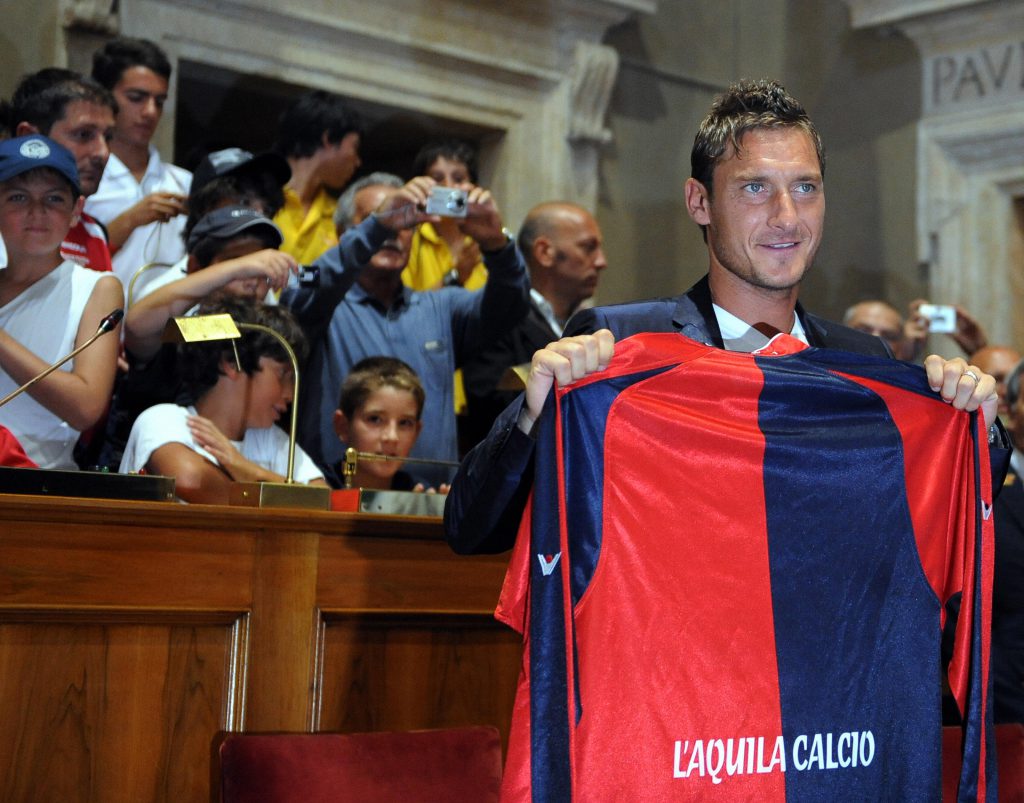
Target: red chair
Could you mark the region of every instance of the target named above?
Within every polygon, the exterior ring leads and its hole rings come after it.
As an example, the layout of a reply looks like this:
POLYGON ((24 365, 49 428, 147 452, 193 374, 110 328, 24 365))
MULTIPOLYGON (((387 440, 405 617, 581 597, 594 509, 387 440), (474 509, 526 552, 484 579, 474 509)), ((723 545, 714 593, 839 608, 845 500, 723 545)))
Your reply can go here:
MULTIPOLYGON (((995 726, 998 779, 998 800, 1002 803, 1024 803, 1024 724, 1003 724, 995 726)), ((943 801, 955 801, 961 763, 962 736, 960 727, 944 727, 942 748, 943 772, 943 801)))
POLYGON ((319 803, 397 801, 401 803, 454 803, 498 801, 502 772, 500 735, 495 727, 468 727, 407 732, 352 734, 308 733, 257 734, 225 733, 219 751, 222 803, 319 803))

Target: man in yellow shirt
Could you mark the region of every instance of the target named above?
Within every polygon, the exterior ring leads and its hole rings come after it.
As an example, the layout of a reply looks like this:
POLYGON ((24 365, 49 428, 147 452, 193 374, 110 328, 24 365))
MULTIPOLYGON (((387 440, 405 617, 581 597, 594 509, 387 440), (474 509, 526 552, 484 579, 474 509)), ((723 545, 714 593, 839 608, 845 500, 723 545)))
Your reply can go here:
POLYGON ((281 117, 276 148, 286 159, 291 169, 291 179, 284 189, 285 203, 273 220, 285 235, 281 250, 292 255, 301 264, 310 264, 329 248, 338 245, 333 219, 337 196, 348 183, 360 165, 359 150, 362 126, 359 116, 347 106, 341 97, 322 90, 315 90, 302 95, 281 117))

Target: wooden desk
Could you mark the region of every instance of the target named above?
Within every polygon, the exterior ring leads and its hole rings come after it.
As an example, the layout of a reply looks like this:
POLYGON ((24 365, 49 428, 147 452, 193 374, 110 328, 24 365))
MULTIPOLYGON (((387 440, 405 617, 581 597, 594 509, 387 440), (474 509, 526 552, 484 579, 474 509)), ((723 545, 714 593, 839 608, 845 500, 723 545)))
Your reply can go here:
POLYGON ((387 730, 491 723, 507 734, 520 653, 519 638, 492 619, 507 557, 458 558, 448 550, 436 520, 393 519, 360 515, 0 495, 0 787, 5 801, 210 801, 210 746, 217 731, 387 730))

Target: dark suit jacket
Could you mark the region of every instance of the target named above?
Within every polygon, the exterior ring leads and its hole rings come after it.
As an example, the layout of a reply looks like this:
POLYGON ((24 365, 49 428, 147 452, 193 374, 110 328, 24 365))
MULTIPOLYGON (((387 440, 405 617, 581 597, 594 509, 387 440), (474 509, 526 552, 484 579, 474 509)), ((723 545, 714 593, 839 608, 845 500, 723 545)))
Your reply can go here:
MULTIPOLYGON (((522 405, 522 396, 499 416, 487 437, 471 451, 461 465, 446 501, 444 518, 446 538, 453 550, 461 554, 502 552, 512 547, 533 479, 532 460, 535 441, 517 428, 517 422, 522 405)), ((681 296, 621 304, 580 311, 569 321, 565 334, 570 335, 593 332, 601 328, 609 328, 618 340, 642 332, 678 332, 696 341, 722 348, 723 343, 713 308, 707 276, 681 296)), ((809 315, 797 304, 797 310, 811 346, 832 348, 881 357, 893 355, 882 339, 809 315)))
POLYGON ((522 321, 477 355, 467 360, 462 369, 468 409, 464 432, 468 445, 474 445, 486 437, 498 415, 520 395, 514 391, 498 390, 497 385, 509 367, 529 362, 535 352, 558 338, 537 306, 531 299, 527 315, 522 321))
POLYGON ((994 503, 996 554, 993 593, 993 628, 991 662, 994 691, 995 722, 1024 722, 1024 479, 1011 471, 1007 476, 1001 492, 994 503))

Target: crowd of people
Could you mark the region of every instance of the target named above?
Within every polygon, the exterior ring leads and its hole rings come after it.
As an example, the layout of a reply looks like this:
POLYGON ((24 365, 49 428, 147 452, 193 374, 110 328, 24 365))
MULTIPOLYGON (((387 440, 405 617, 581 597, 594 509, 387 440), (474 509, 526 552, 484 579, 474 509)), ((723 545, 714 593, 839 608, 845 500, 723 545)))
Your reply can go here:
MULTIPOLYGON (((165 161, 152 143, 170 87, 171 64, 157 45, 144 39, 115 39, 95 52, 91 76, 51 67, 23 77, 3 111, 6 133, 5 176, 23 196, 25 180, 58 173, 74 195, 57 251, 25 253, 13 218, 0 257, 9 267, 0 277, 5 346, 0 356, 4 387, 11 390, 90 337, 106 311, 127 306, 121 349, 111 337, 7 405, 0 418, 38 466, 119 469, 135 420, 150 407, 182 401, 182 368, 192 359, 191 348, 168 345, 161 338, 169 320, 225 299, 241 299, 253 306, 278 304, 293 316, 308 348, 299 418, 299 444, 321 472, 334 476, 348 441, 335 424, 342 387, 356 364, 379 355, 401 359, 417 378, 425 395, 408 455, 424 460, 406 467, 423 487, 447 487, 455 461, 483 437, 518 390, 513 369, 562 334, 568 319, 593 295, 606 264, 599 226, 588 211, 570 202, 538 202, 512 235, 490 193, 477 185, 477 155, 469 144, 452 139, 429 142, 416 157, 410 180, 377 171, 352 181, 361 164, 362 121, 342 98, 323 91, 306 92, 283 113, 274 147, 258 155, 236 147, 210 152, 192 173, 165 161), (465 191, 463 217, 425 213, 427 197, 441 187, 465 191), (37 326, 42 297, 46 314, 64 327, 37 326)), ((917 300, 904 316, 883 300, 855 303, 843 320, 849 327, 881 337, 899 359, 919 361, 930 325, 917 300)), ((1002 381, 1020 358, 1012 348, 988 345, 982 326, 959 307, 953 339, 971 361, 1002 381)), ((214 470, 231 474, 214 458, 214 470)), ((155 470, 158 461, 134 469, 155 470)))
MULTIPOLYGON (((424 393, 408 455, 424 460, 406 467, 424 487, 448 485, 455 461, 485 436, 500 412, 515 398, 518 383, 509 369, 529 362, 533 353, 562 336, 567 321, 593 295, 606 264, 600 228, 589 211, 569 202, 538 202, 512 235, 492 195, 478 184, 476 152, 458 140, 431 141, 416 157, 411 180, 377 171, 355 180, 364 130, 359 116, 339 97, 320 90, 301 95, 282 115, 274 147, 258 155, 234 146, 209 153, 191 173, 164 160, 152 142, 169 92, 172 66, 158 46, 144 39, 114 39, 95 52, 91 76, 51 67, 23 77, 3 111, 6 134, 4 176, 14 194, 7 208, 33 217, 42 207, 25 183, 58 176, 70 192, 65 209, 48 208, 57 250, 21 240, 30 222, 12 216, 4 234, 6 270, 0 275, 4 344, 0 357, 4 386, 10 391, 91 336, 104 314, 123 305, 128 309, 121 338, 104 340, 6 406, 0 418, 40 467, 119 469, 135 420, 152 406, 182 401, 182 371, 192 359, 191 348, 162 342, 168 320, 228 299, 259 305, 279 305, 294 317, 307 348, 298 432, 304 456, 332 477, 348 443, 335 424, 342 387, 356 364, 381 355, 399 359, 414 373, 424 393), (427 199, 437 187, 465 191, 464 216, 427 214, 427 199), (60 325, 38 326, 40 314, 60 325)), ((848 309, 844 324, 881 338, 898 359, 919 361, 930 326, 919 299, 911 304, 906 318, 884 301, 863 301, 848 309)), ((952 338, 972 362, 1002 381, 1020 358, 1012 348, 988 344, 981 324, 958 307, 952 338)), ((214 458, 214 468, 229 476, 226 466, 214 458)), ((133 468, 156 471, 158 461, 133 468)))
POLYGON ((297 479, 340 485, 345 448, 411 461, 380 461, 386 471, 360 470, 358 480, 380 486, 446 490, 461 452, 484 434, 509 395, 505 371, 560 334, 570 315, 593 294, 605 262, 599 228, 589 212, 571 203, 542 203, 528 214, 516 242, 490 192, 477 185, 477 156, 470 144, 450 138, 431 141, 417 155, 410 179, 375 171, 355 181, 364 124, 342 98, 320 90, 299 96, 282 115, 274 145, 258 155, 234 146, 207 154, 192 173, 165 160, 152 143, 170 87, 171 64, 158 46, 144 39, 114 39, 95 52, 91 76, 51 67, 24 77, 3 107, 5 204, 2 237, 0 379, 6 394, 93 336, 105 314, 125 307, 123 331, 97 341, 65 366, 4 406, 0 420, 10 433, 9 459, 51 468, 161 473, 176 477, 179 497, 187 501, 224 501, 227 480, 279 478, 278 436, 255 446, 255 432, 273 429, 291 403, 291 366, 269 352, 258 335, 243 333, 242 348, 167 344, 163 334, 172 318, 227 309, 239 321, 265 321, 303 355, 297 479), (353 375, 378 388, 365 403, 373 407, 399 385, 416 398, 413 427, 408 412, 368 415, 343 395, 353 375), (463 192, 459 214, 427 214, 427 200, 438 187, 463 192), (254 409, 226 415, 235 403, 254 409))
MULTIPOLYGON (((445 511, 448 540, 460 553, 511 549, 532 481, 535 425, 554 379, 568 384, 607 366, 616 340, 645 332, 676 332, 720 349, 749 352, 764 348, 779 332, 807 345, 918 362, 934 324, 924 300, 912 301, 905 316, 883 299, 854 303, 840 327, 802 310, 796 292, 820 242, 824 213, 822 144, 801 107, 772 81, 738 85, 717 102, 697 139, 685 195, 687 211, 708 242, 709 274, 681 296, 593 309, 588 304, 606 267, 601 230, 589 211, 571 202, 539 199, 513 234, 490 191, 479 185, 474 149, 456 139, 431 142, 417 156, 410 178, 376 171, 358 178, 363 124, 342 98, 320 90, 303 94, 281 116, 277 143, 261 154, 234 147, 208 153, 192 173, 165 161, 152 143, 169 90, 172 67, 157 45, 145 40, 114 39, 95 53, 91 77, 52 67, 24 77, 3 109, 7 136, 0 144, 0 229, 5 267, 0 272, 0 394, 11 394, 64 355, 93 341, 70 361, 0 408, 3 464, 171 475, 184 502, 226 502, 230 481, 282 480, 287 471, 286 410, 299 405, 295 481, 341 487, 347 447, 367 456, 353 478, 360 487, 448 492, 458 460, 468 454, 445 511), (243 328, 239 340, 170 344, 164 334, 175 317, 227 313, 243 328), (302 392, 297 401, 291 359, 280 342, 287 342, 301 364, 302 392), (768 110, 752 123, 735 122, 761 104, 768 110), (532 361, 524 392, 515 370, 532 361), (123 327, 109 313, 125 308, 123 327)), ((1012 346, 989 344, 982 324, 957 306, 948 335, 967 358, 923 360, 931 388, 957 408, 984 411, 994 446, 1024 448, 1024 362, 1012 346)), ((1016 572, 1024 536, 1023 468, 1016 450, 997 507, 997 606, 1012 612, 996 663, 996 683, 1021 676, 1016 572)), ((1003 690, 996 700, 1004 719, 1023 720, 1022 695, 1003 690)))

